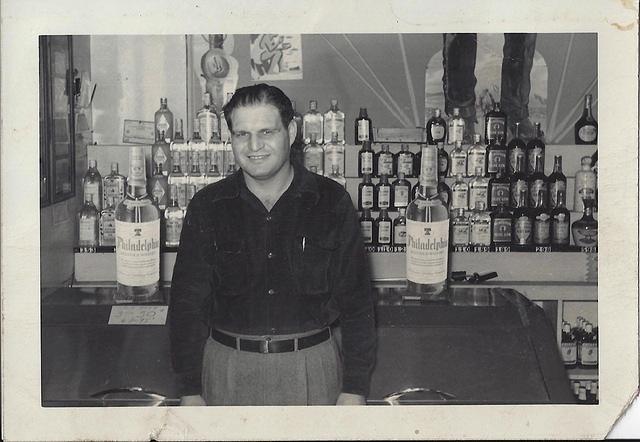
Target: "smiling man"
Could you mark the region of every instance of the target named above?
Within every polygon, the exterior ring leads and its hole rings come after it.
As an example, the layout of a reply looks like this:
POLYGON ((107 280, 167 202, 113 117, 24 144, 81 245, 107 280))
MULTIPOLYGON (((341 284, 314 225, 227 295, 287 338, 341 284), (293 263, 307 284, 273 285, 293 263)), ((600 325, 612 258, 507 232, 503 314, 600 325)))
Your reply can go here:
POLYGON ((239 170, 228 178, 208 186, 196 194, 188 207, 172 280, 170 311, 172 358, 174 369, 179 376, 183 405, 361 405, 365 403, 375 351, 375 330, 368 268, 356 213, 348 193, 338 184, 290 162, 290 152, 297 130, 291 101, 280 89, 263 83, 238 89, 224 109, 232 139, 232 148, 239 170))

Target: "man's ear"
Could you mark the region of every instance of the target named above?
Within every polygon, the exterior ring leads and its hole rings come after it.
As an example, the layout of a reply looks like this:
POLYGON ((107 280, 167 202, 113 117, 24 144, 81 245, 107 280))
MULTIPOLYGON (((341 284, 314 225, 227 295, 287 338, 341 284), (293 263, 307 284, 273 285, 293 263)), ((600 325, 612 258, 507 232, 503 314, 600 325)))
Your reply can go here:
POLYGON ((297 124, 296 122, 293 118, 288 125, 288 131, 290 144, 291 146, 294 142, 297 134, 297 124))

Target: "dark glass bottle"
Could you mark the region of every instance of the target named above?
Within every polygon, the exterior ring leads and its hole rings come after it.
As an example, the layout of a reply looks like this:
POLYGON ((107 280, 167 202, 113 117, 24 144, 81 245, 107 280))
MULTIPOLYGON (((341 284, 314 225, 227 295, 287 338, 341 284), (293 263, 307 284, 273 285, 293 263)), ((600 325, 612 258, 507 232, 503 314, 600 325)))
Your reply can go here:
POLYGON ((390 210, 394 211, 404 207, 405 208, 407 207, 410 201, 409 199, 411 190, 411 185, 409 181, 405 179, 404 173, 398 172, 398 177, 391 185, 391 200, 392 202, 390 210))
POLYGON ((581 118, 576 122, 574 126, 575 144, 580 145, 586 145, 584 144, 592 145, 597 144, 598 124, 592 114, 591 106, 592 104, 592 95, 588 93, 585 97, 585 104, 581 118))
POLYGON ((528 180, 529 194, 529 206, 534 207, 536 203, 537 196, 539 191, 543 191, 543 203, 544 207, 548 207, 547 201, 548 197, 548 179, 543 171, 543 167, 542 158, 538 156, 534 167, 534 172, 530 175, 528 180))
POLYGON ((374 176, 380 177, 384 175, 391 177, 395 175, 394 164, 394 155, 390 152, 388 144, 383 144, 381 150, 374 154, 374 176))
POLYGON ((438 177, 443 178, 447 176, 448 172, 450 159, 448 154, 444 147, 444 142, 438 142, 438 177))
POLYGON ((598 366, 598 343, 596 335, 593 332, 593 324, 586 322, 584 333, 582 337, 580 357, 579 363, 583 367, 590 368, 594 368, 598 366))
POLYGON ((550 221, 551 217, 544 205, 544 201, 545 195, 543 191, 539 190, 536 197, 536 202, 533 211, 534 218, 533 231, 533 244, 540 246, 545 246, 550 244, 550 221))
POLYGON ((555 198, 557 203, 555 208, 551 211, 551 245, 570 245, 570 213, 565 206, 565 191, 561 190, 557 190, 557 194, 555 198))
POLYGON ((516 169, 517 159, 518 157, 522 157, 526 159, 526 154, 527 148, 526 144, 520 137, 519 131, 520 121, 515 124, 515 129, 514 138, 509 142, 507 147, 508 153, 508 167, 507 171, 510 175, 514 173, 516 169))
POLYGON ((496 140, 492 140, 487 149, 487 173, 491 175, 495 175, 500 167, 504 167, 506 171, 507 155, 507 147, 503 143, 503 138, 499 138, 496 140))
POLYGON ((414 164, 413 170, 413 174, 415 177, 419 177, 421 170, 422 147, 423 146, 420 146, 420 148, 418 152, 414 155, 414 161, 413 166, 414 164))
POLYGON ((545 144, 542 138, 541 126, 539 122, 535 122, 535 136, 527 145, 527 173, 531 174, 534 172, 536 159, 537 157, 541 157, 542 161, 542 166, 544 169, 545 159, 545 144))
POLYGON ((493 107, 485 116, 485 143, 488 144, 496 143, 500 140, 506 140, 507 116, 500 108, 500 103, 496 102, 493 107))
POLYGON ((575 246, 586 247, 597 247, 598 231, 598 222, 593 217, 593 212, 594 200, 590 198, 583 200, 584 209, 582 218, 574 222, 571 227, 572 234, 575 246))
POLYGON ((382 175, 380 178, 379 183, 375 185, 374 200, 374 204, 375 210, 387 209, 388 211, 392 204, 392 198, 391 185, 389 184, 387 175, 382 175))
POLYGON ((374 205, 374 186, 371 180, 371 174, 365 174, 363 180, 358 187, 358 210, 373 209, 374 205))
POLYGON ((373 129, 372 120, 368 117, 367 108, 360 108, 359 115, 355 120, 354 125, 354 142, 357 144, 367 141, 371 143, 374 141, 373 134, 373 129))
POLYGON ((374 172, 374 153, 371 147, 371 143, 368 141, 362 141, 362 147, 358 154, 358 176, 362 177, 366 174, 372 175, 374 172))
POLYGON ((562 170, 562 156, 554 156, 554 168, 552 173, 548 178, 549 202, 549 208, 554 209, 557 205, 557 196, 559 191, 566 193, 567 179, 562 170))
POLYGON ((381 209, 378 218, 374 222, 374 226, 373 230, 374 234, 374 241, 376 245, 391 245, 393 236, 393 223, 391 219, 388 214, 387 209, 381 209))
POLYGON ((492 246, 507 246, 511 244, 512 238, 512 222, 513 224, 512 214, 502 202, 501 202, 491 214, 492 234, 492 246))
POLYGON ((528 205, 529 196, 528 195, 528 183, 525 168, 525 157, 518 157, 514 172, 510 178, 510 206, 514 208, 518 206, 518 199, 521 192, 525 191, 525 206, 528 205))
POLYGON ((504 206, 509 206, 510 202, 510 181, 505 172, 505 164, 501 164, 495 176, 489 180, 488 188, 489 210, 493 210, 502 204, 504 206))
POLYGON ((575 368, 577 365, 577 345, 575 337, 571 331, 571 327, 569 323, 565 322, 564 321, 562 329, 561 346, 561 351, 564 364, 565 368, 575 368))
POLYGON ((449 206, 451 198, 451 190, 449 186, 445 183, 444 177, 439 177, 438 185, 437 186, 437 190, 440 198, 447 207, 449 206))
POLYGON ((432 145, 436 145, 440 142, 445 142, 447 135, 447 124, 445 120, 441 117, 441 113, 440 109, 435 109, 433 115, 427 122, 426 126, 427 142, 432 145))
POLYGON ((533 216, 530 209, 526 206, 526 191, 521 191, 518 197, 517 207, 513 210, 512 233, 512 244, 520 246, 530 245, 533 244, 533 216))
POLYGON ((371 211, 372 210, 368 209, 363 210, 359 219, 362 234, 364 245, 373 245, 373 219, 371 216, 371 211))
POLYGON ((414 177, 414 154, 409 150, 409 146, 406 144, 401 144, 401 149, 395 157, 395 170, 397 175, 403 173, 406 178, 414 177))
POLYGON ((399 210, 399 214, 393 222, 393 246, 402 246, 406 245, 406 222, 407 224, 406 215, 406 208, 402 206, 399 210))

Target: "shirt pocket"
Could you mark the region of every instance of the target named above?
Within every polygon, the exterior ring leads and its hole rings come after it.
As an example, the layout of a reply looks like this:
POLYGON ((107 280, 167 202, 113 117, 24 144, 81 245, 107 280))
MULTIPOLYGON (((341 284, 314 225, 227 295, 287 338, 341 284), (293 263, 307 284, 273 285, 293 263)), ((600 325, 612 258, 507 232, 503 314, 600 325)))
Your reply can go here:
POLYGON ((214 269, 218 291, 221 295, 234 296, 241 294, 246 287, 248 271, 248 257, 245 245, 243 241, 228 241, 215 243, 215 252, 214 269))
POLYGON ((339 245, 338 241, 333 238, 328 238, 309 236, 298 236, 298 240, 302 250, 301 269, 298 275, 299 285, 304 295, 323 295, 328 294, 330 290, 331 280, 330 270, 332 259, 336 259, 334 255, 339 245))

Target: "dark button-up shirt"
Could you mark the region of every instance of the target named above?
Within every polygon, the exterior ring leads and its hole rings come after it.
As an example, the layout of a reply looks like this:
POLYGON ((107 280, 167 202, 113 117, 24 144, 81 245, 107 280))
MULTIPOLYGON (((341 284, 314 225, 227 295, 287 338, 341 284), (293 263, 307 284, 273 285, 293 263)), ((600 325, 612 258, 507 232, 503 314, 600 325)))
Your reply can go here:
POLYGON ((359 223, 349 195, 342 186, 329 179, 312 173, 295 164, 293 182, 269 212, 247 188, 241 171, 198 192, 192 200, 186 214, 172 280, 170 312, 172 359, 175 371, 182 377, 182 395, 200 394, 203 349, 211 327, 242 334, 271 335, 303 332, 328 326, 338 321, 342 331, 343 375, 343 392, 366 395, 375 352, 374 312, 368 268, 361 237, 359 223))

